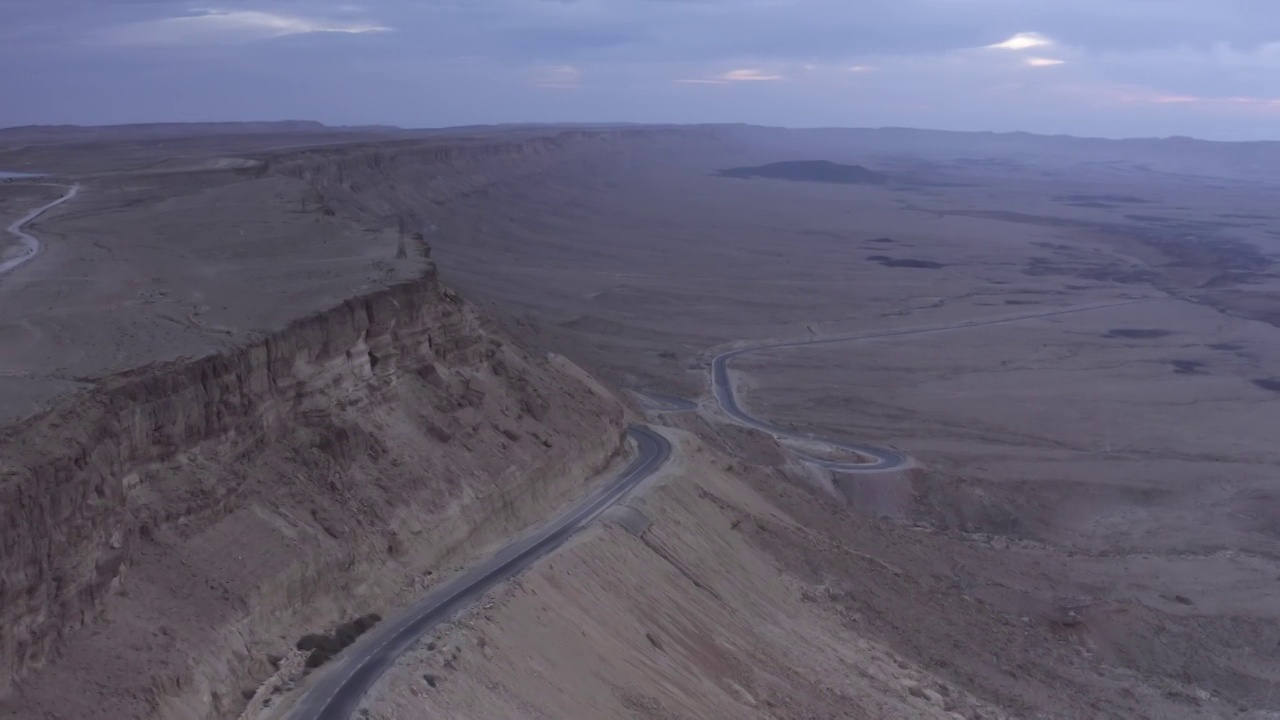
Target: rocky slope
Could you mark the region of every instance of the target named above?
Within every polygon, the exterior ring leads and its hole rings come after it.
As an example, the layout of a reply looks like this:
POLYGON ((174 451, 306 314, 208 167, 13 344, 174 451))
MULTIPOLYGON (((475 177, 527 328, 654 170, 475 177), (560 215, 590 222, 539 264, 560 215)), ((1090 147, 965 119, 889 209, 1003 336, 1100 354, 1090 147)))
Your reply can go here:
POLYGON ((268 655, 284 653, 305 632, 327 630, 353 615, 386 610, 422 589, 422 580, 539 518, 574 494, 620 451, 624 410, 566 361, 515 347, 442 284, 429 264, 420 277, 345 301, 241 348, 193 360, 151 366, 111 378, 0 437, 0 641, 0 717, 205 718, 234 714, 244 702, 239 691, 271 673, 268 655))
MULTIPOLYGON (((378 720, 421 718, 594 718, 624 720, 674 720, 687 718, 984 720, 1036 718, 1071 720, 1261 718, 1197 681, 1186 641, 1159 624, 1148 625, 1149 644, 1186 662, 1183 677, 1160 677, 1097 661, 1109 646, 1099 641, 1100 613, 1063 611, 1052 619, 1027 606, 1024 615, 1010 613, 998 592, 966 585, 961 573, 992 560, 992 549, 916 527, 866 518, 805 481, 817 480, 790 463, 772 439, 755 432, 714 426, 692 415, 667 418, 688 430, 665 429, 677 449, 662 473, 575 542, 537 565, 405 655, 366 698, 363 717, 378 720)), ((1012 574, 1044 575, 1052 557, 1028 543, 1008 542, 999 549, 1012 574)), ((278 720, 279 713, 247 713, 244 720, 278 720)))
MULTIPOLYGON (((677 450, 663 474, 569 547, 549 558, 407 654, 373 691, 364 706, 365 717, 388 720, 428 717, 518 719, 536 717, 662 720, 689 718, 747 718, 777 720, 828 718, 996 719, 1009 717, 921 667, 867 634, 856 612, 833 608, 828 598, 844 594, 821 576, 823 559, 815 556, 806 568, 782 565, 769 552, 778 534, 811 532, 770 495, 751 486, 744 473, 766 480, 759 468, 745 469, 691 433, 666 430, 677 450)), ((830 552, 878 571, 874 558, 824 538, 830 552)), ((275 720, 265 712, 253 720, 275 720)))
MULTIPOLYGON (((522 349, 438 281, 427 243, 453 203, 502 184, 531 182, 602 147, 641 149, 667 135, 700 136, 698 129, 542 129, 462 137, 352 138, 340 147, 249 152, 235 168, 190 169, 158 179, 122 172, 139 158, 103 150, 91 205, 40 230, 56 241, 37 271, 75 275, 81 248, 101 248, 125 275, 71 285, 20 310, 34 330, 28 352, 7 376, 14 382, 41 377, 50 362, 83 388, 0 432, 0 717, 205 718, 235 715, 243 704, 242 692, 273 672, 269 658, 286 653, 304 633, 328 631, 353 616, 390 611, 422 591, 433 575, 540 519, 575 495, 622 451, 624 407, 571 362, 522 349), (116 337, 132 354, 96 352, 85 336, 116 337), (129 299, 158 278, 181 285, 152 293, 165 301, 129 299), (356 297, 333 304, 345 286, 356 297)), ((221 141, 200 136, 200 157, 221 141)))

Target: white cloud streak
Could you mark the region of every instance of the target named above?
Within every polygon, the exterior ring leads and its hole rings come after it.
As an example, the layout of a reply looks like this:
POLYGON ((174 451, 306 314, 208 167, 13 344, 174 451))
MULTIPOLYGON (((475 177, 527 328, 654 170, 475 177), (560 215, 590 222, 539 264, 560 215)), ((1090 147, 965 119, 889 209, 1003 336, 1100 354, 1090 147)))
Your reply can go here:
POLYGON ((583 74, 579 68, 571 65, 559 65, 538 68, 533 71, 533 83, 539 87, 561 89, 574 89, 580 87, 583 74))
POLYGON ((1006 50, 1018 51, 1049 46, 1054 44, 1052 40, 1038 33, 1032 32, 1022 32, 1014 35, 1004 41, 986 46, 987 49, 1006 50))
MULTIPOLYGON (((720 74, 702 78, 694 78, 678 79, 673 82, 680 84, 711 85, 725 85, 733 83, 771 82, 785 80, 785 76, 781 74, 754 68, 740 68, 727 71, 720 74)), ((807 64, 800 67, 809 71, 818 69, 817 65, 807 64)))
POLYGON ((335 21, 251 10, 230 10, 207 9, 188 15, 136 22, 110 27, 99 32, 99 38, 112 45, 127 46, 177 46, 226 44, 318 33, 364 34, 389 31, 388 27, 372 22, 335 21))
POLYGON ((782 75, 771 73, 756 69, 734 69, 723 74, 717 78, 731 82, 742 82, 775 81, 785 79, 782 75))

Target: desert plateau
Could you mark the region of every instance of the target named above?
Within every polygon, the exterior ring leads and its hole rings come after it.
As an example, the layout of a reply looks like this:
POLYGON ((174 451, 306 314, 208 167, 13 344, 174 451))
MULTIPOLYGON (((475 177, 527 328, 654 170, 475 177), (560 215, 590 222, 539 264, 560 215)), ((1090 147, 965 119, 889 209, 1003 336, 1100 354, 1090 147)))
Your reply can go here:
POLYGON ((414 130, 282 122, 0 129, 0 188, 0 398, 0 717, 6 720, 617 719, 1261 720, 1280 716, 1280 414, 1280 144, 893 129, 788 129, 748 125, 545 124, 414 130))

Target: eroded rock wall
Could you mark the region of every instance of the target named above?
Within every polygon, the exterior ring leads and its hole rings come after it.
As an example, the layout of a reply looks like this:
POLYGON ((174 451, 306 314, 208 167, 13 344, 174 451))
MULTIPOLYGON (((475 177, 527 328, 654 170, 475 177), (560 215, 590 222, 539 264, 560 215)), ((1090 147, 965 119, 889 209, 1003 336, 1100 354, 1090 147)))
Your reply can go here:
POLYGON ((357 296, 234 351, 139 369, 104 382, 0 438, 0 714, 37 717, 51 709, 81 717, 216 717, 236 711, 239 687, 269 673, 267 655, 282 652, 301 631, 318 630, 354 611, 385 610, 422 589, 432 573, 535 521, 573 495, 621 450, 624 410, 553 357, 516 347, 441 284, 429 266, 418 279, 357 296))

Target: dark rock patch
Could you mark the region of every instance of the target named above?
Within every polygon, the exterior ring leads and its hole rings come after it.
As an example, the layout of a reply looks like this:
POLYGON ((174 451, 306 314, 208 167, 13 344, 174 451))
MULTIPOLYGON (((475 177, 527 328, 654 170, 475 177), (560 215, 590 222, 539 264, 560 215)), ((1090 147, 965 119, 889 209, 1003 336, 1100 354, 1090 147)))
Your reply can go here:
POLYGON ((718 172, 719 177, 742 178, 758 178, 839 184, 885 184, 890 180, 889 176, 858 165, 844 165, 822 160, 813 161, 786 161, 757 166, 724 169, 718 172))
POLYGON ((1280 378, 1264 378, 1262 379, 1256 379, 1252 381, 1257 387, 1273 392, 1280 393, 1280 378))
POLYGON ((895 258, 879 255, 869 256, 867 259, 878 263, 886 267, 912 268, 927 269, 936 269, 946 267, 946 264, 931 261, 907 258, 895 258))
POLYGON ((1141 328, 1120 328, 1109 330, 1104 337, 1114 339, 1118 338, 1125 339, 1156 339, 1165 337, 1175 334, 1171 331, 1161 329, 1141 328))
POLYGON ((1275 220, 1280 218, 1270 215, 1247 213, 1217 213, 1217 217, 1232 219, 1259 220, 1275 220))
POLYGON ((1173 367, 1176 374, 1208 374, 1203 369, 1205 364, 1199 361, 1187 360, 1174 360, 1169 362, 1173 367))
POLYGON ((1146 204, 1152 201, 1138 197, 1126 195, 1114 195, 1104 194, 1100 195, 1082 194, 1070 194, 1056 197, 1055 200, 1062 202, 1073 203, 1100 203, 1123 204, 1146 204))
MULTIPOLYGON (((1032 257, 1023 273, 1031 277, 1054 276, 1063 276, 1102 282, 1113 282, 1127 284, 1148 284, 1158 279, 1158 275, 1152 270, 1137 266, 1118 263, 1096 264, 1087 264, 1071 262, 1057 262, 1049 258, 1041 257, 1032 257)), ((1089 289, 1090 286, 1069 286, 1069 289, 1089 289)))
POLYGON ((1119 205, 1108 203, 1092 201, 1085 202, 1066 202, 1065 205, 1077 207, 1103 209, 1114 209, 1120 207, 1119 205))

